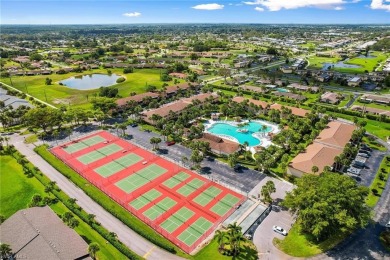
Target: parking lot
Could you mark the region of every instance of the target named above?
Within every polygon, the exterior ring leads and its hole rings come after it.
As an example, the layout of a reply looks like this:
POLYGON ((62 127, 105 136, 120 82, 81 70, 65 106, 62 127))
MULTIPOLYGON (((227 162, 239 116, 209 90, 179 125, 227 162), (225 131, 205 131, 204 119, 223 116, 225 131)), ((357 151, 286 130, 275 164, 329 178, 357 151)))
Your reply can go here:
POLYGON ((364 160, 364 167, 361 169, 352 167, 353 169, 357 169, 355 173, 348 173, 346 174, 352 177, 356 180, 358 181, 358 183, 364 186, 370 186, 375 177, 375 175, 379 167, 381 162, 385 155, 385 153, 380 151, 374 150, 373 150, 370 157, 368 158, 363 158, 357 159, 363 162, 364 160))

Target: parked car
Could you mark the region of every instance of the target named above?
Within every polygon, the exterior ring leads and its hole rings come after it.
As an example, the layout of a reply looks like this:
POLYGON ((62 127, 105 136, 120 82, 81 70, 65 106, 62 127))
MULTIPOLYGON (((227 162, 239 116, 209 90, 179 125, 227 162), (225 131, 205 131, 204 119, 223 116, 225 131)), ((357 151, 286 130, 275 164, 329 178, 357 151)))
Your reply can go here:
POLYGON ((364 158, 370 158, 368 157, 370 156, 365 153, 359 153, 356 155, 364 158))
POLYGON ((371 156, 371 153, 369 151, 365 150, 362 150, 362 149, 357 152, 359 153, 363 153, 369 156, 371 156))
POLYGON ((129 125, 132 127, 137 127, 139 125, 137 123, 133 123, 129 125))
POLYGON ((233 168, 235 172, 239 172, 241 170, 242 166, 240 164, 236 164, 233 168))
POLYGON ((275 232, 285 236, 287 236, 287 231, 282 228, 283 227, 277 226, 274 225, 273 227, 273 231, 275 231, 275 232))
POLYGON ((390 228, 390 220, 385 226, 385 227, 390 228))
POLYGON ((363 165, 358 162, 356 162, 351 165, 352 166, 355 168, 362 169, 364 168, 364 163, 363 165))
POLYGON ((364 144, 362 144, 360 149, 363 150, 365 150, 370 152, 373 150, 371 148, 364 144))
POLYGON ((171 146, 175 144, 175 141, 166 141, 166 145, 169 146, 171 146))
POLYGON ((245 234, 244 237, 249 240, 253 239, 252 238, 252 235, 248 234, 245 234))
POLYGON ((360 170, 356 168, 352 167, 351 167, 347 169, 347 172, 350 173, 357 175, 360 175, 360 170))

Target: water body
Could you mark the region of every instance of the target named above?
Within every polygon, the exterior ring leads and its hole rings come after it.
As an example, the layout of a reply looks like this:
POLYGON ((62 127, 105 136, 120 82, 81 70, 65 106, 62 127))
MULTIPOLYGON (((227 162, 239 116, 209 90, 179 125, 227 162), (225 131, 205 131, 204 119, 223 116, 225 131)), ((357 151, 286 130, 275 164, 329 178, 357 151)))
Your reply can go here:
POLYGON ((75 76, 61 81, 59 82, 66 86, 73 89, 84 90, 96 89, 103 86, 103 87, 110 86, 116 84, 116 80, 121 77, 122 76, 120 76, 116 74, 107 75, 103 74, 89 74, 91 75, 87 75, 75 76))
POLYGON ((249 124, 241 127, 234 126, 226 123, 216 123, 212 125, 209 129, 206 129, 211 133, 218 135, 222 135, 230 136, 234 138, 241 144, 248 142, 250 147, 255 146, 262 144, 260 140, 251 134, 262 132, 266 132, 265 133, 269 132, 273 129, 268 126, 264 129, 262 124, 257 122, 250 122, 249 124), (247 132, 241 132, 237 130, 244 130, 247 132))

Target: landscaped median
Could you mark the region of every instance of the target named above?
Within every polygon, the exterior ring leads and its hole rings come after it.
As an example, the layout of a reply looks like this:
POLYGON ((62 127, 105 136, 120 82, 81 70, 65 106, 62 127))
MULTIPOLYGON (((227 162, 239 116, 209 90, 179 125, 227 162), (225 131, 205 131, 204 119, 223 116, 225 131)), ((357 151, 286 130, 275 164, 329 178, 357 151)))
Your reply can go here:
POLYGON ((377 203, 379 200, 387 182, 390 172, 390 156, 386 156, 382 161, 374 179, 370 187, 370 192, 366 199, 366 202, 369 207, 374 207, 377 203))
POLYGON ((58 159, 47 150, 47 146, 42 145, 35 148, 35 151, 44 159, 62 174, 79 187, 89 196, 106 210, 136 232, 156 245, 172 253, 176 253, 184 257, 190 257, 178 248, 170 242, 158 234, 151 228, 119 205, 81 176, 58 159))

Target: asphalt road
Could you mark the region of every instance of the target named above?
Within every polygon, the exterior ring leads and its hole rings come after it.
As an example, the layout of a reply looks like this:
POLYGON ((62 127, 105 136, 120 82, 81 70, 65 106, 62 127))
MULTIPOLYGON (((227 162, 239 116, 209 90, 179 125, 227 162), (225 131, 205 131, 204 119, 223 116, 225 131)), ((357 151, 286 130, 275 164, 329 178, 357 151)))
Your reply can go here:
POLYGON ((156 246, 136 233, 135 232, 109 213, 87 195, 79 188, 55 169, 48 163, 33 151, 34 145, 28 145, 23 142, 24 137, 15 134, 11 136, 10 143, 14 145, 16 149, 26 156, 26 158, 42 171, 47 177, 56 182, 58 187, 71 197, 77 199, 77 204, 83 208, 88 213, 96 215, 96 220, 100 222, 107 229, 117 234, 119 240, 125 244, 129 248, 139 255, 145 258, 158 260, 165 259, 182 259, 156 246))

